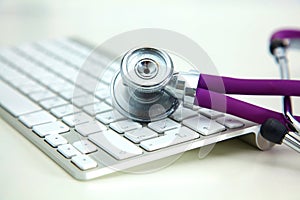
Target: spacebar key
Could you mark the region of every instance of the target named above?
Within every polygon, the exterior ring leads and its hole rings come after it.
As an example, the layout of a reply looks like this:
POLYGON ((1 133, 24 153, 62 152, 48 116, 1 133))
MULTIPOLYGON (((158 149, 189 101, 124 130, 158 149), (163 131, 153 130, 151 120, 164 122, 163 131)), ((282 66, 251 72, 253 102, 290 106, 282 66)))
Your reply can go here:
POLYGON ((21 115, 24 114, 36 111, 41 110, 41 108, 26 97, 24 96, 14 89, 10 87, 7 84, 3 83, 0 79, 0 105, 14 116, 16 117, 21 115))
POLYGON ((89 135, 88 139, 107 152, 117 159, 120 160, 128 158, 139 155, 143 153, 143 150, 138 147, 117 133, 111 130, 107 130, 109 131, 105 131, 89 135))

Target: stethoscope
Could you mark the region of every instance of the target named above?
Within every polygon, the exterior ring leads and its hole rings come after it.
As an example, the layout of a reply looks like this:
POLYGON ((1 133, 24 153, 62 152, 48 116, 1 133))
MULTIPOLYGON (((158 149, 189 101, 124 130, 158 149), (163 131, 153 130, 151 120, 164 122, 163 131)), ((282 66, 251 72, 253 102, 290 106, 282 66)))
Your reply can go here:
POLYGON ((271 142, 279 144, 283 143, 300 152, 300 116, 292 116, 292 109, 290 96, 300 96, 300 81, 296 80, 289 80, 289 71, 285 52, 288 47, 292 47, 299 42, 300 36, 300 31, 292 30, 281 30, 272 35, 270 49, 280 67, 281 75, 281 79, 265 80, 253 79, 241 79, 203 74, 196 71, 184 72, 175 72, 172 60, 166 51, 159 49, 146 47, 133 49, 127 52, 123 57, 121 61, 120 71, 114 76, 111 86, 112 101, 117 110, 124 115, 133 120, 141 122, 149 122, 164 119, 173 113, 181 104, 192 109, 196 106, 211 109, 233 115, 262 125, 261 130, 262 136, 271 142), (230 97, 224 94, 259 95, 273 95, 284 96, 283 102, 284 108, 284 112, 280 113, 273 111, 230 97))

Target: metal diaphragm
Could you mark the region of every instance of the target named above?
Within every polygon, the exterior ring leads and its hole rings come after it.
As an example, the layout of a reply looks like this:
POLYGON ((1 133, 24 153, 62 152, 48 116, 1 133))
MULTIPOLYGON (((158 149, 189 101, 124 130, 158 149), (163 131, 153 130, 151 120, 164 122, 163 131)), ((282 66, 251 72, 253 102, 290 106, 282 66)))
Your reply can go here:
POLYGON ((111 88, 111 94, 113 103, 117 110, 124 115, 136 121, 145 122, 160 120, 165 118, 175 111, 179 105, 178 99, 172 94, 163 88, 170 82, 173 75, 173 64, 168 54, 160 50, 152 48, 137 48, 126 53, 121 62, 120 72, 116 74, 112 81, 111 88))
POLYGON ((172 77, 174 70, 173 64, 171 59, 167 53, 161 50, 145 47, 147 48, 139 48, 133 49, 126 53, 121 62, 121 67, 120 71, 124 84, 133 89, 140 91, 144 93, 150 93, 158 91, 162 89, 169 82, 172 77))

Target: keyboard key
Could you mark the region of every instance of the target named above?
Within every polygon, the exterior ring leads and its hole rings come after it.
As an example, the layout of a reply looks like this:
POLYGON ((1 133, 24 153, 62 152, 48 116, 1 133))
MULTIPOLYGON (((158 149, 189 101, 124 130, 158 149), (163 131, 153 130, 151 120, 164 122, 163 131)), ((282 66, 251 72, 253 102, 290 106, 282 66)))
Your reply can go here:
POLYGON ((112 107, 111 107, 105 103, 103 102, 99 102, 91 105, 85 106, 84 105, 83 110, 87 112, 88 114, 93 115, 100 113, 105 112, 109 110, 112 110, 112 107))
POLYGON ((33 128, 31 127, 33 126, 50 122, 56 121, 56 118, 47 112, 45 111, 40 111, 36 112, 20 116, 19 119, 21 122, 29 128, 33 128))
POLYGON ((45 76, 38 78, 39 82, 40 82, 45 85, 47 86, 48 85, 56 83, 63 83, 64 81, 64 80, 56 75, 52 74, 48 74, 46 75, 48 76, 44 77, 45 76))
POLYGON ((88 115, 82 112, 80 113, 78 113, 71 115, 63 117, 62 121, 68 125, 68 126, 73 127, 76 125, 82 124, 83 123, 88 122, 93 120, 93 118, 92 118, 88 115))
POLYGON ((15 75, 11 77, 5 77, 4 79, 10 83, 12 85, 17 88, 22 87, 20 86, 31 85, 37 83, 27 77, 23 75, 19 74, 17 75, 15 75))
POLYGON ((64 78, 72 83, 75 83, 77 79, 79 73, 78 70, 74 69, 75 68, 67 67, 69 68, 65 68, 64 71, 60 73, 64 78))
POLYGON ((211 119, 216 119, 216 118, 224 116, 224 114, 220 112, 205 108, 200 108, 198 111, 199 113, 211 119))
POLYGON ((72 99, 72 103, 78 107, 83 107, 83 106, 98 102, 100 101, 96 98, 93 97, 95 96, 89 96, 91 95, 87 96, 77 97, 72 99))
POLYGON ((51 145, 53 147, 58 147, 60 145, 67 144, 68 142, 63 136, 56 134, 51 134, 53 135, 49 135, 45 137, 45 141, 51 145))
POLYGON ((120 133, 124 133, 124 132, 140 128, 142 128, 142 125, 137 122, 135 122, 131 120, 124 120, 122 121, 114 122, 110 124, 110 127, 116 131, 120 133))
POLYGON ((121 120, 125 119, 126 118, 117 111, 115 110, 112 111, 106 112, 96 115, 96 119, 100 121, 105 124, 107 124, 121 120))
POLYGON ((24 85, 18 88, 19 90, 25 94, 28 94, 26 95, 38 92, 45 91, 46 89, 46 88, 42 86, 37 84, 32 84, 34 85, 24 85))
POLYGON ((61 118, 67 115, 68 115, 79 112, 80 110, 74 106, 70 104, 66 104, 68 105, 59 106, 61 107, 56 107, 51 109, 50 112, 58 118, 61 118))
POLYGON ((73 41, 67 38, 61 38, 63 39, 59 39, 60 44, 61 43, 68 48, 72 48, 70 49, 74 50, 84 56, 89 56, 91 54, 92 50, 93 49, 89 49, 86 47, 76 43, 73 41))
POLYGON ((230 129, 239 128, 244 126, 245 124, 242 122, 238 120, 231 118, 227 116, 225 117, 223 117, 216 120, 219 123, 225 126, 230 129))
POLYGON ((113 103, 111 98, 107 98, 104 100, 108 105, 113 106, 113 103))
POLYGON ((0 80, 0 92, 1 90, 0 99, 0 105, 14 116, 18 116, 29 113, 41 110, 41 108, 26 97, 22 95, 22 94, 10 87, 6 84, 0 80))
POLYGON ((97 147, 93 144, 87 140, 81 140, 76 142, 75 143, 74 141, 73 146, 82 153, 85 154, 91 153, 97 151, 97 147))
POLYGON ((166 131, 172 129, 181 127, 180 126, 180 124, 168 118, 158 121, 152 122, 148 124, 148 127, 159 133, 162 133, 166 131))
POLYGON ((86 170, 91 169, 97 167, 97 162, 93 160, 93 159, 86 155, 78 155, 71 158, 72 163, 73 163, 79 168, 82 170, 86 170))
POLYGON ((36 79, 38 81, 43 78, 49 77, 47 76, 53 73, 45 69, 41 68, 40 68, 37 66, 35 66, 35 68, 28 69, 24 68, 23 70, 25 71, 26 69, 26 71, 29 75, 30 76, 34 78, 32 79, 36 79), (31 72, 35 71, 34 72, 34 73, 31 72))
POLYGON ((76 83, 74 83, 78 85, 78 86, 91 93, 94 93, 95 89, 95 88, 99 82, 100 81, 88 75, 81 73, 79 77, 78 76, 76 83))
POLYGON ((203 116, 199 115, 199 116, 187 119, 183 121, 183 124, 192 129, 196 131, 205 136, 220 132, 226 129, 224 126, 214 121, 203 116))
POLYGON ((16 79, 17 83, 16 85, 21 85, 22 82, 21 81, 25 81, 26 82, 29 80, 28 77, 27 77, 16 70, 12 68, 11 68, 9 64, 5 64, 0 61, 1 68, 1 72, 0 77, 1 77, 5 80, 11 83, 12 84, 16 79), (18 80, 22 80, 20 81, 18 80))
POLYGON ((110 154, 115 158, 119 160, 120 160, 132 157, 139 155, 143 153, 142 149, 141 149, 130 142, 120 135, 115 132, 111 130, 110 130, 99 133, 97 133, 89 135, 88 138, 90 140, 98 146, 110 154))
POLYGON ((110 97, 110 91, 108 87, 107 89, 103 89, 101 90, 95 91, 95 96, 99 98, 100 99, 106 99, 106 98, 110 97))
POLYGON ((69 127, 68 127, 64 124, 62 122, 56 121, 57 122, 53 122, 45 124, 33 126, 33 131, 38 135, 41 137, 44 137, 48 135, 54 134, 58 134, 62 133, 67 132, 70 130, 69 127))
POLYGON ((56 97, 56 96, 53 92, 45 90, 46 91, 38 92, 34 93, 29 95, 30 98, 37 102, 45 99, 56 97))
POLYGON ((59 97, 54 97, 56 98, 51 98, 46 100, 40 101, 40 105, 46 109, 50 109, 54 107, 60 106, 68 103, 66 101, 59 97))
POLYGON ((57 148, 58 152, 59 152, 64 156, 67 158, 70 158, 77 155, 81 155, 81 153, 70 144, 66 144, 58 146, 58 150, 57 148))
POLYGON ((125 132, 124 136, 130 140, 135 143, 139 143, 144 140, 151 139, 149 138, 157 137, 158 135, 157 133, 146 127, 142 127, 144 128, 136 129, 131 131, 125 132))
POLYGON ((56 92, 67 91, 67 90, 72 91, 74 90, 74 85, 66 81, 62 83, 53 83, 47 86, 50 88, 50 89, 56 92))
POLYGON ((176 121, 180 122, 185 119, 195 116, 197 116, 197 112, 194 111, 190 109, 180 106, 170 117, 176 121))
POLYGON ((100 78, 102 79, 100 80, 107 84, 110 84, 112 80, 113 76, 114 78, 115 72, 116 71, 106 70, 101 76, 100 78))
POLYGON ((101 123, 95 120, 91 121, 90 121, 86 123, 80 124, 75 126, 75 130, 81 134, 82 136, 86 136, 92 133, 98 132, 102 131, 107 130, 107 127, 101 123))
POLYGON ((82 90, 78 88, 77 88, 73 90, 71 90, 60 92, 60 94, 63 98, 67 100, 71 100, 73 98, 79 97, 87 95, 87 93, 82 90))
POLYGON ((179 127, 181 128, 171 130, 165 132, 165 135, 155 138, 143 141, 140 144, 140 146, 148 151, 152 151, 166 147, 173 145, 174 145, 188 141, 198 138, 199 138, 199 134, 191 130, 186 127, 179 127))

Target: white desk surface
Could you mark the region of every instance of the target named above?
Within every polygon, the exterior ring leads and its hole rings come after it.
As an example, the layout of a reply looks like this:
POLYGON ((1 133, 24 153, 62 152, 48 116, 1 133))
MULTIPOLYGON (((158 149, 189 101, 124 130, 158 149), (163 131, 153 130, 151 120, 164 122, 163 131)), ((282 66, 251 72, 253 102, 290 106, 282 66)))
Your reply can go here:
MULTIPOLYGON (((194 40, 204 48, 217 66, 220 74, 239 77, 278 77, 278 69, 268 51, 268 39, 272 31, 281 27, 300 27, 300 1, 230 1, 222 2, 213 0, 209 2, 201 1, 176 1, 166 0, 138 1, 134 0, 101 2, 101 1, 20 0, 16 1, 2 0, 0 4, 0 45, 16 45, 26 41, 65 36, 76 35, 99 43, 119 33, 134 29, 149 27, 170 29, 184 34, 194 40)), ((138 175, 117 173, 88 182, 80 182, 75 180, 4 121, 0 118, 0 199, 81 199, 241 199, 299 199, 300 163, 300 155, 283 146, 276 146, 271 151, 262 152, 238 140, 227 141, 217 144, 213 150, 205 159, 199 160, 197 156, 198 151, 194 150, 186 153, 172 165, 154 173, 138 175)), ((245 100, 276 110, 281 110, 281 98, 244 97, 245 100)), ((296 53, 290 53, 293 78, 300 78, 299 58, 296 53)), ((299 98, 294 101, 296 113, 300 114, 300 103, 299 98)))

